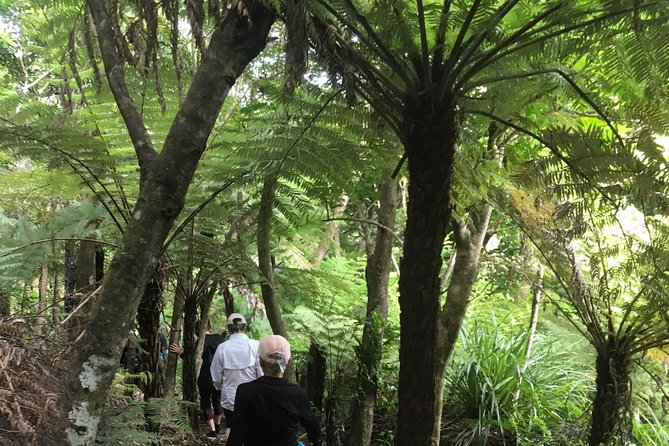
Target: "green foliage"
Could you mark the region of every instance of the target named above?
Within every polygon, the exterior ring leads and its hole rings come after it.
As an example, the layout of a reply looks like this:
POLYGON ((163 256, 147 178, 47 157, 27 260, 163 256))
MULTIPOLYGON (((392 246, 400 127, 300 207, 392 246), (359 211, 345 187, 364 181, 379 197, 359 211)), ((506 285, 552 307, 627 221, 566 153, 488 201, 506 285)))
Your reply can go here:
POLYGON ((193 433, 189 423, 187 408, 191 403, 171 398, 153 398, 148 401, 141 400, 139 388, 136 384, 138 380, 145 383, 149 380, 147 373, 133 374, 121 371, 116 374, 103 419, 100 426, 96 444, 110 445, 127 444, 148 445, 159 444, 163 445, 182 444, 190 438, 193 433))
POLYGON ((550 438, 551 434, 582 415, 588 404, 588 392, 593 383, 582 366, 571 359, 567 352, 556 350, 560 347, 540 335, 535 342, 535 350, 524 372, 522 368, 527 337, 525 333, 511 336, 505 335, 495 322, 489 327, 475 319, 462 333, 461 347, 447 373, 447 387, 445 399, 445 411, 448 418, 453 417, 454 425, 447 429, 447 436, 456 445, 482 445, 492 442, 496 444, 530 438, 545 437, 550 438))

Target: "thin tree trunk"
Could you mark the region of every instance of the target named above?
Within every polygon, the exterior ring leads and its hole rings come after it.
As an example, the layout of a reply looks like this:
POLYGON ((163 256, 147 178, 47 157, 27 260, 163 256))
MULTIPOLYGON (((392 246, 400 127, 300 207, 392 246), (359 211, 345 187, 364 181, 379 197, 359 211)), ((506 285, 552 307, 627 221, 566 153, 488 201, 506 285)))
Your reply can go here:
POLYGON ((589 446, 598 446, 612 444, 613 436, 621 421, 623 411, 628 409, 629 405, 630 379, 630 359, 626 352, 616 346, 616 338, 609 338, 607 348, 603 351, 598 352, 596 360, 596 393, 592 409, 592 417, 589 446))
POLYGON ((40 264, 40 273, 38 289, 38 302, 36 314, 36 330, 38 334, 42 334, 45 325, 47 321, 46 314, 47 302, 48 298, 47 294, 48 276, 48 263, 45 257, 40 264))
POLYGON ((310 344, 308 355, 309 359, 307 367, 306 384, 306 391, 308 399, 318 411, 322 411, 326 384, 327 361, 320 346, 312 340, 310 344))
POLYGON ((95 247, 95 282, 99 283, 103 280, 104 276, 105 260, 105 251, 101 244, 97 243, 95 247))
POLYGON ((367 259, 366 276, 368 298, 365 322, 361 343, 358 352, 358 395, 353 406, 350 433, 345 444, 352 446, 366 446, 370 444, 372 432, 374 411, 377 393, 377 375, 382 355, 383 335, 388 313, 388 290, 390 270, 392 265, 392 248, 394 236, 397 190, 397 180, 390 178, 390 172, 386 172, 380 195, 380 206, 378 212, 378 220, 381 225, 377 230, 373 254, 367 259))
POLYGON ((76 299, 74 295, 76 278, 76 258, 74 241, 70 240, 65 242, 64 251, 64 289, 65 293, 64 308, 64 313, 67 314, 71 313, 76 306, 76 299))
POLYGON ((58 270, 54 272, 53 290, 52 313, 52 322, 55 326, 59 322, 60 318, 60 307, 61 295, 60 274, 58 270))
POLYGON ((400 319, 401 335, 400 342, 399 401, 395 444, 399 446, 431 446, 438 445, 441 407, 439 385, 436 374, 438 363, 436 351, 440 294, 439 274, 442 266, 441 252, 450 218, 449 200, 451 171, 457 133, 452 110, 444 109, 435 111, 428 96, 421 106, 407 111, 406 132, 404 143, 408 161, 409 181, 409 196, 403 254, 400 264, 400 319))
MULTIPOLYGON (((283 336, 288 339, 287 330, 281 314, 281 311, 275 291, 273 264, 270 244, 271 236, 271 222, 273 214, 273 206, 278 179, 276 174, 268 174, 264 179, 263 188, 261 194, 261 199, 258 214, 257 242, 258 260, 259 267, 262 277, 261 292, 268 320, 274 334, 283 336)), ((295 382, 295 371, 291 361, 291 364, 286 371, 286 376, 290 382, 295 382)))
POLYGON ((234 297, 230 290, 230 282, 224 278, 221 282, 221 290, 224 300, 226 317, 230 315, 235 312, 234 301, 234 297))
POLYGON ((31 305, 30 298, 30 293, 32 289, 33 278, 29 279, 25 279, 20 305, 22 313, 28 314, 31 305))
POLYGON ((197 392, 196 353, 197 345, 196 328, 198 317, 198 297, 189 287, 184 302, 184 320, 182 366, 182 370, 183 400, 197 403, 197 392))
POLYGON ((235 81, 250 63, 265 47, 269 31, 276 18, 274 11, 261 2, 248 0, 228 9, 224 18, 214 29, 210 44, 193 79, 188 93, 173 122, 160 153, 156 151, 140 115, 129 95, 115 45, 110 18, 103 0, 87 0, 95 23, 108 81, 138 156, 140 167, 140 189, 132 216, 124 231, 121 243, 110 264, 92 316, 80 346, 68 370, 62 408, 71 423, 65 434, 70 444, 88 446, 94 443, 102 410, 121 355, 123 343, 136 312, 141 296, 155 268, 156 260, 174 220, 183 208, 186 193, 222 105, 235 81))
MULTIPOLYGON (((177 284, 175 292, 171 323, 171 327, 168 341, 168 345, 180 342, 184 320, 185 289, 183 288, 183 284, 177 284)), ((164 393, 166 397, 171 397, 175 395, 176 383, 176 377, 178 361, 178 355, 169 351, 167 358, 165 370, 165 384, 164 393)), ((181 274, 176 280, 181 280, 181 274)))
POLYGON ((454 233, 456 249, 453 270, 447 292, 446 300, 439 316, 439 328, 436 346, 437 362, 436 373, 439 419, 435 422, 439 425, 434 429, 440 429, 441 413, 443 406, 443 395, 445 371, 449 360, 455 348, 466 312, 478 269, 481 251, 492 211, 492 206, 485 204, 471 216, 473 223, 471 227, 462 223, 454 233))
POLYGON ((540 267, 538 281, 534 286, 532 303, 531 308, 531 316, 527 333, 527 341, 524 353, 524 361, 520 368, 521 375, 526 371, 531 357, 533 345, 535 340, 539 315, 542 287, 543 271, 544 273, 543 267, 540 267))
POLYGON ((11 316, 11 296, 9 292, 5 288, 0 285, 0 318, 7 317, 11 316))
MULTIPOLYGON (((341 257, 341 248, 339 242, 339 227, 336 221, 329 221, 326 225, 325 231, 317 248, 311 260, 311 264, 317 267, 322 262, 331 245, 333 248, 335 257, 341 257)), ((337 218, 341 217, 345 211, 348 204, 349 197, 344 194, 341 198, 340 203, 334 211, 334 217, 337 218)))

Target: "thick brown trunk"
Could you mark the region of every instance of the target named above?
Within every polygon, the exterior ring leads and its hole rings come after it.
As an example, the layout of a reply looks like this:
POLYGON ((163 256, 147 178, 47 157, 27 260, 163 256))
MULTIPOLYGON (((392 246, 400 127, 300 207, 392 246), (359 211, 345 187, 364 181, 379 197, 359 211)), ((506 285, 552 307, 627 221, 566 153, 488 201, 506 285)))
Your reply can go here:
POLYGON ((48 295, 47 297, 48 273, 48 263, 45 257, 40 264, 40 273, 38 289, 38 296, 39 296, 36 314, 36 329, 38 334, 42 334, 45 325, 47 321, 46 315, 48 295))
POLYGON ((175 219, 182 209, 187 191, 221 107, 235 81, 265 46, 269 30, 275 19, 275 13, 263 3, 249 0, 228 9, 226 15, 213 32, 210 44, 194 77, 187 97, 178 111, 159 155, 154 149, 139 114, 126 94, 122 67, 117 56, 109 16, 102 0, 89 0, 88 4, 93 16, 109 82, 140 161, 140 189, 136 204, 120 245, 109 266, 89 324, 77 353, 68 370, 66 397, 63 408, 71 423, 67 433, 69 444, 90 446, 94 443, 101 413, 120 358, 124 341, 136 312, 142 294, 155 269, 157 257, 175 219))
POLYGON ((596 360, 596 393, 592 409, 592 417, 589 446, 599 446, 612 444, 613 436, 621 421, 623 411, 628 409, 629 402, 630 382, 629 372, 630 358, 625 352, 616 348, 616 342, 610 338, 606 350, 598 352, 596 360))
MULTIPOLYGON (((168 345, 175 344, 179 344, 182 332, 184 317, 184 309, 185 299, 183 286, 178 284, 175 291, 174 303, 172 313, 170 335, 169 333, 168 345)), ((175 395, 178 357, 175 353, 169 351, 167 358, 165 369, 165 381, 164 396, 171 397, 175 395)), ((180 280, 180 274, 177 280, 180 280)))
MULTIPOLYGON (((274 275, 270 241, 271 241, 271 222, 273 214, 273 206, 278 179, 276 174, 268 174, 264 180, 258 214, 257 229, 257 243, 258 261, 260 272, 262 276, 261 292, 268 320, 274 334, 283 336, 288 339, 287 329, 283 320, 275 289, 274 275)), ((286 376, 291 382, 295 382, 295 371, 291 364, 286 371, 286 376)))
POLYGON ((436 351, 440 290, 439 275, 442 264, 441 253, 450 213, 449 204, 450 180, 457 133, 452 110, 434 111, 431 101, 426 98, 422 107, 406 111, 408 115, 404 127, 406 131, 404 143, 408 161, 409 179, 409 198, 402 260, 400 264, 400 315, 401 337, 400 342, 399 403, 395 444, 401 446, 434 446, 439 442, 440 394, 436 373, 438 363, 436 351))
POLYGON ((160 326, 160 319, 163 303, 163 277, 158 264, 150 281, 146 286, 138 307, 137 316, 138 329, 142 353, 141 372, 149 372, 149 379, 143 387, 145 399, 162 396, 162 383, 161 379, 162 373, 160 354, 162 349, 159 336, 160 326))
POLYGON ((380 194, 380 206, 378 212, 378 221, 382 226, 378 226, 373 254, 367 259, 366 273, 367 293, 368 297, 365 322, 361 343, 358 352, 358 395, 353 406, 350 431, 346 444, 352 446, 365 446, 370 444, 372 432, 374 411, 377 393, 377 376, 382 354, 383 334, 388 312, 388 292, 389 276, 392 263, 391 255, 394 236, 397 189, 397 181, 389 177, 391 172, 387 172, 380 194))

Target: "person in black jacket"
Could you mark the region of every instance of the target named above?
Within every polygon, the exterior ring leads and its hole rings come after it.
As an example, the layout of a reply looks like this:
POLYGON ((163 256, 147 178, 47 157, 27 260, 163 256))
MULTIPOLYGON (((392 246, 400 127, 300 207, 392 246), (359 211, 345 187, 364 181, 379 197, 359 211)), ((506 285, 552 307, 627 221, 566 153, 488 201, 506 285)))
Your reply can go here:
MULTIPOLYGON (((202 354, 202 364, 198 378, 197 383, 200 396, 200 407, 206 419, 209 430, 207 437, 216 438, 220 429, 220 425, 223 413, 223 409, 221 405, 221 391, 216 389, 213 383, 210 371, 210 366, 217 347, 226 340, 222 334, 211 334, 211 325, 208 321, 205 333, 204 346, 202 354)), ((179 356, 183 354, 183 349, 176 344, 169 345, 169 350, 175 353, 179 356)), ((195 331, 199 332, 199 320, 195 331)))
POLYGON ((283 378, 284 372, 291 359, 290 346, 286 339, 277 335, 270 335, 260 340, 259 351, 260 363, 265 376, 238 386, 235 401, 235 414, 227 446, 296 446, 298 442, 298 432, 300 423, 306 429, 308 440, 315 445, 320 445, 322 440, 319 422, 311 408, 305 392, 299 387, 283 378))

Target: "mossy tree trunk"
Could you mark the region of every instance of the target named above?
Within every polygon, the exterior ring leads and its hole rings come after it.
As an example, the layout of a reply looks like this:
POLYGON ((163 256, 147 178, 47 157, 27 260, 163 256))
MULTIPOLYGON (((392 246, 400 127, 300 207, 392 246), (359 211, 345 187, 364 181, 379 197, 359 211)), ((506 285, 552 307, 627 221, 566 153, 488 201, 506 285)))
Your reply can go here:
POLYGON ((392 247, 394 238, 397 188, 397 180, 390 178, 390 172, 386 172, 384 181, 380 193, 380 205, 378 211, 378 221, 380 225, 377 230, 373 253, 368 258, 365 272, 367 287, 367 302, 366 315, 362 338, 358 351, 358 395, 353 404, 350 432, 345 444, 352 446, 365 446, 370 444, 372 433, 374 411, 377 393, 377 377, 382 355, 383 337, 388 311, 388 288, 390 271, 392 264, 392 247))
POLYGON ((71 423, 65 434, 72 445, 90 445, 94 443, 102 410, 120 358, 124 341, 135 315, 142 294, 155 269, 158 255, 175 219, 182 209, 187 191, 221 107, 235 81, 250 63, 265 47, 269 30, 275 19, 275 13, 263 3, 247 0, 228 8, 225 16, 213 31, 210 43, 194 76, 189 91, 174 120, 159 154, 156 150, 141 117, 130 96, 124 79, 123 68, 117 53, 109 14, 103 0, 87 0, 93 17, 108 81, 139 160, 140 170, 140 188, 137 201, 119 247, 110 264, 91 318, 76 355, 68 368, 66 398, 61 407, 71 423))

